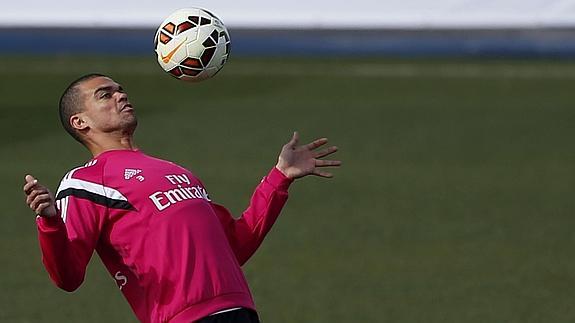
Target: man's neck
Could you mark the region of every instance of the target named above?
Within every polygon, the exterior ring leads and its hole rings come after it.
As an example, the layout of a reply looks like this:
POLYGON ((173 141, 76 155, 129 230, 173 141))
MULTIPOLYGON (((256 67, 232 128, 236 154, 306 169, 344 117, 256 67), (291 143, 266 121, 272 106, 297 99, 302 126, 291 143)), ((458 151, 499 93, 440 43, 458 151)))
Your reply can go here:
POLYGON ((126 137, 115 138, 108 140, 103 140, 96 142, 91 142, 86 145, 88 149, 94 157, 104 152, 112 150, 133 150, 137 149, 131 136, 126 137))

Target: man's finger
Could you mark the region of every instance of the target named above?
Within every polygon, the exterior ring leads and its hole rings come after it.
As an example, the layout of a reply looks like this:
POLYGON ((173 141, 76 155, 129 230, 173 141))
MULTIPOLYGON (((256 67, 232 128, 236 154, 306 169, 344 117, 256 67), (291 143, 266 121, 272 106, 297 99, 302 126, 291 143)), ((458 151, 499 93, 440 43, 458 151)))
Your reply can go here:
POLYGON ((320 150, 322 151, 317 152, 315 158, 321 158, 329 155, 337 151, 338 151, 338 147, 334 146, 332 146, 326 149, 320 150))
POLYGON ((26 184, 24 185, 23 189, 26 194, 29 194, 30 190, 35 186, 38 184, 38 180, 34 178, 34 177, 30 175, 26 175, 25 180, 26 180, 26 184))
POLYGON ((328 141, 328 139, 326 138, 320 138, 306 145, 306 148, 309 150, 313 150, 327 143, 328 141))
POLYGON ((314 170, 312 174, 318 176, 326 178, 332 178, 333 176, 333 174, 326 172, 317 170, 314 170))
POLYGON ((29 204, 40 194, 46 193, 46 190, 38 189, 33 189, 28 195, 26 199, 26 203, 29 204))
POLYGON ((40 215, 44 209, 45 209, 50 206, 50 202, 45 202, 40 204, 39 204, 37 208, 34 209, 35 213, 38 215, 40 215))
POLYGON ((49 193, 49 191, 44 187, 40 186, 36 186, 36 187, 32 189, 32 191, 28 194, 26 199, 28 204, 32 202, 34 199, 34 198, 40 194, 49 193))
POLYGON ((325 160, 318 159, 315 163, 316 167, 336 166, 340 166, 341 165, 341 161, 337 160, 325 160))
POLYGON ((50 202, 52 200, 49 194, 47 193, 36 196, 36 197, 30 204, 30 208, 35 209, 36 209, 39 204, 46 202, 50 202))
POLYGON ((297 131, 294 131, 293 135, 291 139, 288 143, 287 146, 291 148, 295 148, 299 142, 299 135, 297 131))

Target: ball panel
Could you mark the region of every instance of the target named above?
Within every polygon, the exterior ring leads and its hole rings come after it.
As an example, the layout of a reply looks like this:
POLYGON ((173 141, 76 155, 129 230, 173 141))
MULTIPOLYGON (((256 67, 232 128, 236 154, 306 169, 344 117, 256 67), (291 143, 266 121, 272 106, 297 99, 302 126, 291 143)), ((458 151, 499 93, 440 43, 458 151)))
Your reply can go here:
POLYGON ((188 76, 196 76, 203 71, 201 70, 203 69, 193 69, 181 67, 182 73, 188 76))
POLYGON ((213 55, 213 58, 209 64, 210 65, 204 66, 208 68, 215 67, 219 67, 223 66, 223 62, 224 64, 226 59, 227 61, 227 54, 226 56, 225 51, 226 49, 225 44, 221 43, 222 44, 218 44, 218 46, 213 48, 215 51, 213 55))
POLYGON ((162 44, 166 44, 170 42, 172 39, 172 38, 163 32, 161 32, 159 38, 159 39, 162 44))
POLYGON ((187 57, 183 62, 179 63, 183 66, 191 68, 202 68, 202 64, 201 61, 196 58, 187 57))
POLYGON ((183 74, 181 69, 179 68, 181 67, 176 67, 172 69, 167 72, 178 78, 183 74))
POLYGON ((211 47, 213 48, 206 48, 203 53, 201 57, 201 61, 203 65, 203 66, 207 67, 212 58, 215 52, 215 48, 211 47))
POLYGON ((180 34, 196 26, 190 22, 186 21, 181 23, 180 23, 177 28, 177 34, 180 34))
POLYGON ((212 47, 216 45, 216 41, 215 43, 214 40, 210 37, 208 38, 201 44, 205 47, 212 47))
POLYGON ((170 22, 165 25, 164 26, 162 29, 170 34, 174 34, 175 29, 175 25, 172 23, 170 22))
POLYGON ((203 17, 201 19, 200 25, 207 25, 211 24, 211 20, 203 17))

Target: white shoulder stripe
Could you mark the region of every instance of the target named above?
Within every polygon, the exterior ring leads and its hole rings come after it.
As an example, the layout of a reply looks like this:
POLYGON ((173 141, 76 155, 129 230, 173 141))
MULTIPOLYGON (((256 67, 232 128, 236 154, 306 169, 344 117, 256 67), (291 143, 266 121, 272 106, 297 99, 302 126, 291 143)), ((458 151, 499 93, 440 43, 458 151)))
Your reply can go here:
POLYGON ((97 163, 97 159, 93 159, 95 160, 92 160, 85 164, 84 167, 89 167, 93 166, 97 163))
POLYGON ((94 160, 92 160, 85 164, 85 165, 77 167, 69 171, 64 177, 64 179, 70 179, 74 173, 76 171, 80 169, 89 167, 94 166, 97 162, 98 160, 96 159, 94 160))
POLYGON ((56 196, 62 191, 69 189, 79 189, 83 190, 105 197, 112 199, 117 200, 127 201, 127 199, 122 193, 115 189, 99 184, 83 180, 71 178, 64 178, 61 183, 58 189, 56 196))
POLYGON ((62 203, 63 207, 61 211, 61 217, 64 223, 66 223, 67 216, 68 202, 69 198, 68 196, 64 198, 63 199, 62 203))

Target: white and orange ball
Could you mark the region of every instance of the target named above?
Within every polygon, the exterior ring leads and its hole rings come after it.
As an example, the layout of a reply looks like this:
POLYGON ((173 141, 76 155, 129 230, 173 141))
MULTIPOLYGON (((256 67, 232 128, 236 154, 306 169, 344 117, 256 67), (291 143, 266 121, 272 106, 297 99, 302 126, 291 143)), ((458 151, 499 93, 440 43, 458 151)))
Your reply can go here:
POLYGON ((181 80, 195 82, 207 79, 215 75, 225 64, 229 56, 231 44, 229 34, 224 24, 215 15, 204 9, 196 8, 184 8, 176 11, 167 17, 158 28, 154 40, 158 63, 168 73, 181 80))

